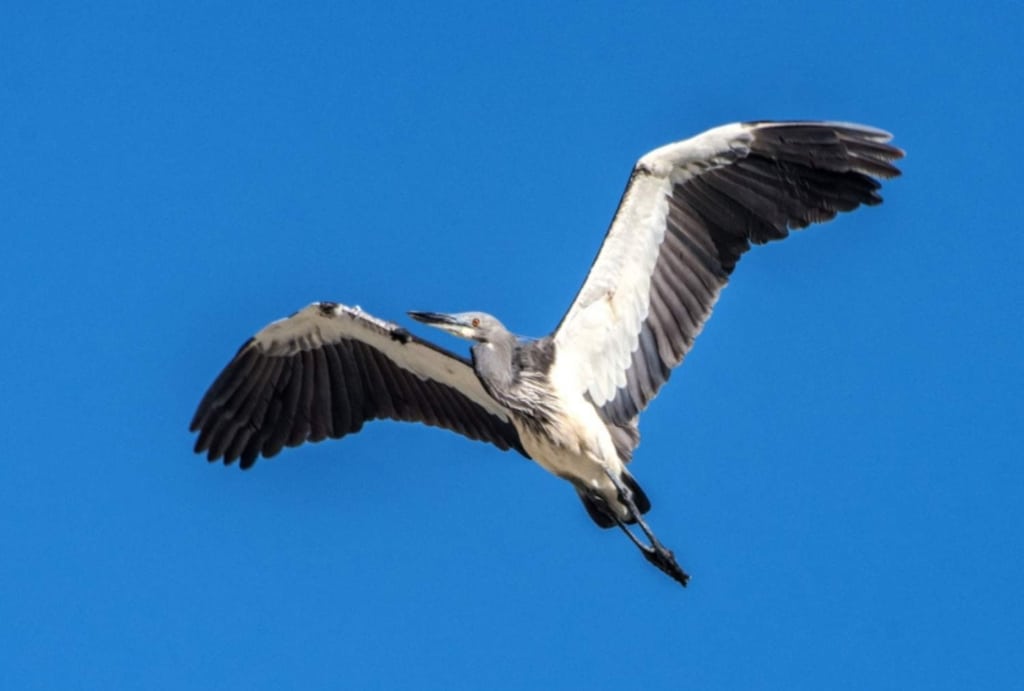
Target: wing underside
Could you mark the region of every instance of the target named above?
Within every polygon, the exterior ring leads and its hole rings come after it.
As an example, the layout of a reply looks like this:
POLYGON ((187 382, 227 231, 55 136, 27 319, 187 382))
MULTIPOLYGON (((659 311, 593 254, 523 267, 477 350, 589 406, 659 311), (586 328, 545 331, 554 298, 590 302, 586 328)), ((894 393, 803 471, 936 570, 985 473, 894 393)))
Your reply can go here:
POLYGON ((397 325, 379 320, 355 308, 323 302, 312 304, 292 316, 269 325, 244 344, 207 391, 193 418, 190 429, 199 433, 194 450, 207 453, 209 460, 239 461, 242 468, 250 467, 259 456, 270 458, 284 448, 358 432, 366 421, 381 418, 423 423, 451 430, 472 439, 487 441, 500 448, 522 450, 516 430, 503 410, 486 394, 466 360, 418 338, 397 325))
POLYGON ((604 243, 580 291, 555 334, 560 353, 570 353, 578 383, 613 424, 629 428, 688 353, 742 254, 751 246, 786 237, 789 231, 834 218, 837 213, 880 203, 878 179, 899 175, 892 162, 904 154, 889 144, 890 134, 860 125, 822 122, 765 122, 728 125, 650 152, 638 161, 604 243))

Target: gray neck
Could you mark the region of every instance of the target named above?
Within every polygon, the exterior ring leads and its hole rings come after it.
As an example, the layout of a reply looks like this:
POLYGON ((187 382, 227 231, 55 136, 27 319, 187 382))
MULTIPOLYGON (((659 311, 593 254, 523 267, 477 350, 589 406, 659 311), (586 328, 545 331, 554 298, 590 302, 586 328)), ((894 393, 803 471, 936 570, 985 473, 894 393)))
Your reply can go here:
POLYGON ((536 423, 540 429, 553 418, 557 411, 557 400, 550 388, 548 374, 555 360, 554 343, 550 337, 524 343, 509 334, 509 337, 475 345, 472 350, 475 371, 487 392, 502 406, 517 413, 517 417, 527 424, 536 423))
POLYGON ((518 364, 515 357, 515 351, 518 346, 517 339, 511 334, 505 334, 488 342, 477 343, 471 348, 474 370, 488 392, 498 401, 504 403, 508 396, 518 376, 518 364))

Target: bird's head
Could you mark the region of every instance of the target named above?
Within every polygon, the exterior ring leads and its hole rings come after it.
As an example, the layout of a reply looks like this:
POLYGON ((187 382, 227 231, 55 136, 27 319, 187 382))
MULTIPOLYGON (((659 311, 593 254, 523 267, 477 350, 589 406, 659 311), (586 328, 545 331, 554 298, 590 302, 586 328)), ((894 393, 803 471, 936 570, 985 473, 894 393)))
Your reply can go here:
POLYGON ((440 329, 458 337, 479 342, 489 342, 509 334, 506 328, 494 316, 481 312, 467 312, 448 314, 443 313, 410 311, 409 316, 420 322, 440 329))

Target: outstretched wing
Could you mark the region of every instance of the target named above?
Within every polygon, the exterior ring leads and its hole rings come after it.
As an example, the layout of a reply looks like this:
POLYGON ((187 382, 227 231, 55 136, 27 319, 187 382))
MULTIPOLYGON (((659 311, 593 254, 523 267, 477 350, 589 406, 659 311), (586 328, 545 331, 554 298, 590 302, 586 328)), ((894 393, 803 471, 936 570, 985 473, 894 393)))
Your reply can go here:
POLYGON ((741 255, 751 246, 786 237, 789 230, 832 219, 838 212, 880 203, 878 179, 900 175, 891 162, 902 157, 903 152, 888 144, 891 134, 861 125, 831 122, 760 122, 724 125, 696 137, 653 150, 637 162, 605 240, 580 291, 555 333, 559 363, 574 370, 563 375, 576 382, 613 424, 630 427, 690 349, 741 255))
POLYGON ((397 325, 374 318, 359 309, 320 301, 266 327, 245 343, 207 391, 192 420, 190 430, 199 432, 194 451, 206 453, 210 461, 222 458, 226 464, 239 459, 242 469, 251 466, 258 456, 274 457, 283 447, 341 437, 359 431, 366 420, 381 418, 420 422, 454 431, 473 439, 487 441, 504 450, 514 448, 524 454, 517 432, 506 414, 484 390, 467 360, 418 338, 397 325))

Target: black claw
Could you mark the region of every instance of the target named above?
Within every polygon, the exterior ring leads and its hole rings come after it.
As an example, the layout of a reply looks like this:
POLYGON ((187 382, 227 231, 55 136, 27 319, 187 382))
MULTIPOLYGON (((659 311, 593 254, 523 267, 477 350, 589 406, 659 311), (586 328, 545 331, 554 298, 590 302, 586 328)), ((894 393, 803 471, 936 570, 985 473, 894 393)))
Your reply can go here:
POLYGON ((687 586, 689 580, 689 576, 677 563, 672 552, 666 549, 648 549, 650 550, 643 550, 644 557, 651 563, 685 587, 687 586))

